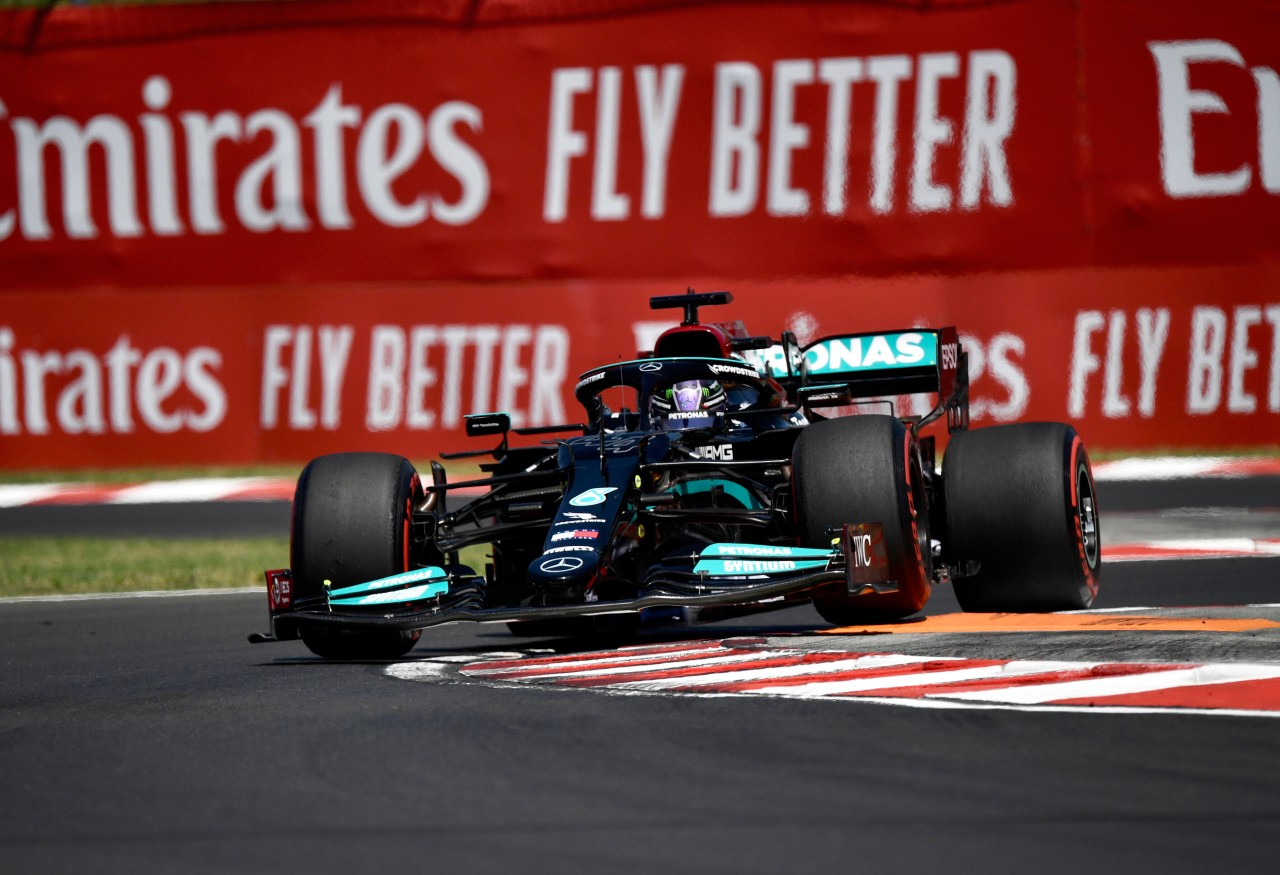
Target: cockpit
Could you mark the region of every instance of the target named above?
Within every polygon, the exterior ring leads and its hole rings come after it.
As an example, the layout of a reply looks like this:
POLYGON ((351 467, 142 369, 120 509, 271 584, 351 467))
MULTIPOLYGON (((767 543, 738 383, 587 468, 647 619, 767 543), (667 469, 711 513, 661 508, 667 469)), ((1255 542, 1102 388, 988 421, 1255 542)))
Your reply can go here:
POLYGON ((776 387, 746 363, 728 359, 702 359, 683 358, 637 360, 604 367, 584 374, 574 392, 587 411, 593 427, 598 423, 607 431, 663 430, 680 431, 694 429, 747 427, 745 421, 734 417, 733 413, 777 407, 780 401, 776 387))

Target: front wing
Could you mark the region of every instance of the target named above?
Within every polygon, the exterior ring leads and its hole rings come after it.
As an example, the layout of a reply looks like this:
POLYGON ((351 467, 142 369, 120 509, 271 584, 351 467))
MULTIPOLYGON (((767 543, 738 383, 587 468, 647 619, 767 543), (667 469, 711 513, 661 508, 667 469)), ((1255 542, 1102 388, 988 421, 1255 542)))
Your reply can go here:
POLYGON ((416 630, 457 622, 500 623, 634 613, 653 608, 705 608, 764 606, 806 593, 820 586, 843 582, 851 596, 897 592, 897 582, 886 578, 888 565, 883 550, 866 550, 863 544, 882 544, 879 523, 846 524, 829 551, 805 551, 823 558, 794 563, 796 570, 781 571, 767 567, 786 563, 744 559, 733 548, 750 549, 752 545, 713 545, 690 573, 660 577, 646 584, 645 592, 633 599, 536 606, 483 607, 483 587, 477 579, 453 581, 444 569, 422 569, 329 592, 308 604, 294 604, 290 594, 290 576, 287 570, 267 572, 272 633, 252 633, 248 640, 257 643, 297 638, 300 625, 331 626, 352 629, 416 630))

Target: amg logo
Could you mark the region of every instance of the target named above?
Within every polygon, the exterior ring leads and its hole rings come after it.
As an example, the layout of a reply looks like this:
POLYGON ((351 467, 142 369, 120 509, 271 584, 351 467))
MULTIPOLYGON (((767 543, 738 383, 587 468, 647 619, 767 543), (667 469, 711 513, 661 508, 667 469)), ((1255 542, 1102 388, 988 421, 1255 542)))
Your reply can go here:
POLYGON ((694 453, 697 457, 710 460, 715 460, 730 461, 734 459, 733 445, 728 444, 698 447, 694 449, 694 453))
POLYGON ((795 562, 782 560, 763 561, 753 560, 726 560, 724 564, 725 572, 731 574, 767 573, 773 572, 794 570, 796 566, 795 562))

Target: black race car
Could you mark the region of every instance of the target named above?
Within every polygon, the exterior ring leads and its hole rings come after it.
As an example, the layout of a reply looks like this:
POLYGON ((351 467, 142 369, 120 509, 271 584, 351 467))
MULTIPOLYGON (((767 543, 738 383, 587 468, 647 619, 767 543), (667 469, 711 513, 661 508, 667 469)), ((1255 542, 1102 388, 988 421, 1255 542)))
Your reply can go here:
POLYGON ((272 634, 250 636, 253 641, 301 639, 315 654, 336 659, 393 658, 409 651, 426 627, 457 621, 506 622, 516 633, 553 634, 730 616, 811 601, 823 618, 834 624, 891 620, 919 612, 936 584, 951 583, 964 610, 1013 612, 1088 608, 1098 592, 1100 545, 1094 482, 1082 440, 1069 425, 1028 422, 969 430, 967 360, 954 327, 828 336, 801 347, 789 332, 779 338, 747 336, 740 323, 701 323, 699 309, 732 301, 728 292, 686 294, 651 298, 653 309, 682 308, 684 322, 661 335, 651 354, 587 371, 575 386, 587 422, 512 430, 506 413, 467 416, 466 432, 497 447, 443 458, 487 457, 482 478, 451 483, 437 461, 426 483, 405 457, 374 453, 334 454, 312 460, 299 476, 292 509, 291 568, 266 572, 272 634), (925 416, 897 416, 887 396, 932 392, 937 402, 925 416), (949 437, 940 473, 928 426, 945 421, 949 437))

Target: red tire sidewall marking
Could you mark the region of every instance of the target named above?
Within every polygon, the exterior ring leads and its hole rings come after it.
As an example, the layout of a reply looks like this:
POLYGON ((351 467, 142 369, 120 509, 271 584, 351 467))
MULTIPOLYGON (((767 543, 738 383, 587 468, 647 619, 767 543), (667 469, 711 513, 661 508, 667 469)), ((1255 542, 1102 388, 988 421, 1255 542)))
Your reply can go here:
POLYGON ((913 549, 918 567, 923 567, 924 563, 920 548, 920 540, 917 522, 918 514, 915 506, 913 485, 911 473, 912 469, 911 464, 913 457, 912 452, 911 432, 904 431, 904 476, 907 497, 913 549))
MULTIPOLYGON (((1079 504, 1078 484, 1082 473, 1090 487, 1090 491, 1093 498, 1093 514, 1096 521, 1097 514, 1097 502, 1096 491, 1093 487, 1094 482, 1087 455, 1084 451, 1082 438, 1075 433, 1069 453, 1070 464, 1068 470, 1068 491, 1071 497, 1072 515, 1072 530, 1080 563, 1091 597, 1096 597, 1099 590, 1099 580, 1095 568, 1089 564, 1081 523, 1081 511, 1079 504)), ((1098 559, 1100 563, 1101 552, 1099 543, 1098 559)))
POLYGON ((919 584, 923 597, 920 601, 920 607, 926 604, 931 594, 931 580, 922 555, 918 523, 919 515, 915 506, 912 476, 912 433, 907 429, 904 433, 903 452, 903 465, 910 523, 911 540, 916 569, 920 577, 919 584))
POLYGON ((408 571, 410 566, 411 522, 415 498, 422 490, 419 476, 415 470, 410 480, 409 492, 405 500, 404 515, 402 526, 402 571, 408 571))

